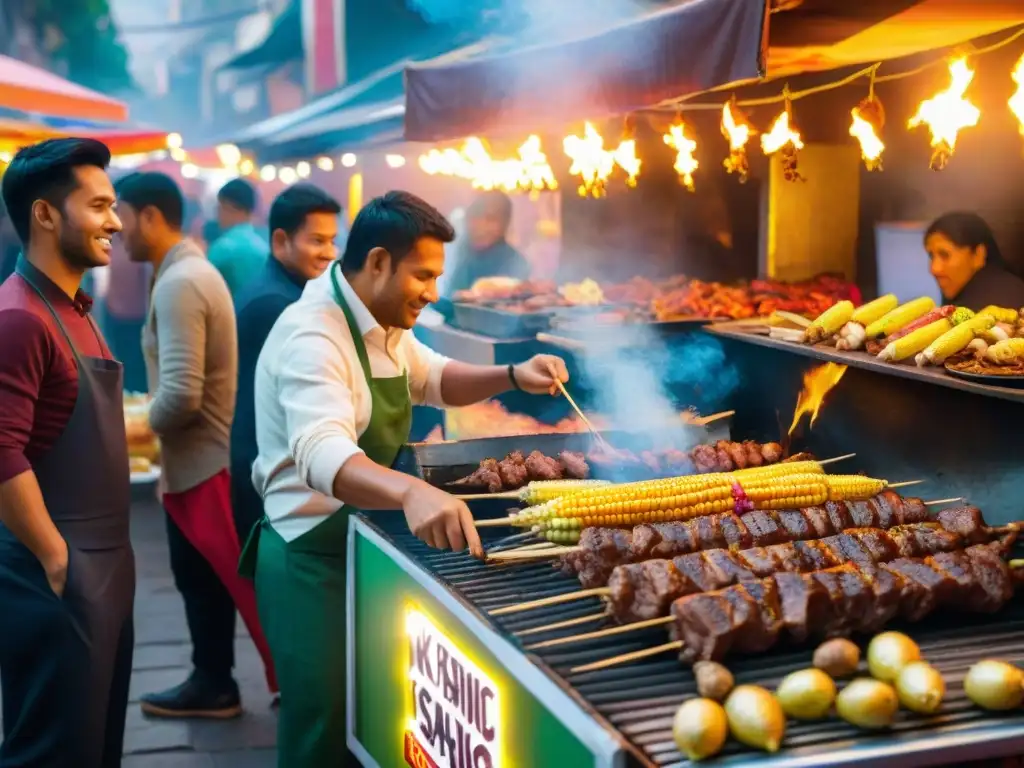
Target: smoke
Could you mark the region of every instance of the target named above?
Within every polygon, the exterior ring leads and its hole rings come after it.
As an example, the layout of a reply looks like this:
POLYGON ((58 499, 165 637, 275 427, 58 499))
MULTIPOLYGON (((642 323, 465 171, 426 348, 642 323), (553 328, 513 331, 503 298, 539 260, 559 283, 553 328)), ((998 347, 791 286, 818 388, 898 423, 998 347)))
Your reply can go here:
POLYGON ((594 328, 587 335, 587 352, 578 356, 584 383, 590 393, 590 407, 607 419, 612 428, 640 435, 646 447, 688 450, 700 442, 705 434, 703 428, 687 427, 680 414, 683 410, 694 409, 705 415, 722 409, 741 382, 738 369, 727 360, 720 342, 710 335, 698 332, 670 336, 661 334, 652 326, 637 324, 594 328))

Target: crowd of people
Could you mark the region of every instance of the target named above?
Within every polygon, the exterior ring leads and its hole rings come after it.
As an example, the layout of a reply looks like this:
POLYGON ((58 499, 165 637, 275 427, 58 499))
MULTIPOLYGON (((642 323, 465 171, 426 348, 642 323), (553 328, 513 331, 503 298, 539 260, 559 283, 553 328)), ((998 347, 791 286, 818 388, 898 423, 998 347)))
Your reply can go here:
MULTIPOLYGON (((139 172, 111 182, 107 147, 91 139, 48 140, 19 151, 2 177, 2 198, 18 243, 10 274, 0 287, 0 612, 7 618, 0 640, 4 732, 0 766, 119 766, 133 657, 135 570, 130 534, 131 494, 123 407, 125 367, 118 349, 141 336, 151 428, 160 440, 162 474, 159 484, 174 582, 183 599, 192 645, 192 673, 179 686, 140 698, 145 715, 168 718, 231 718, 243 711, 233 674, 236 613, 240 614, 264 660, 268 687, 279 694, 279 765, 294 768, 359 765, 346 748, 345 561, 349 513, 402 509, 411 531, 432 547, 483 551, 465 503, 390 466, 409 434, 413 404, 459 407, 512 390, 551 395, 569 377, 559 357, 539 356, 512 366, 477 366, 450 360, 427 348, 409 332, 423 309, 438 299, 437 284, 454 231, 445 217, 423 200, 403 191, 372 199, 356 216, 341 253, 336 246, 341 205, 309 182, 289 186, 270 205, 267 239, 252 226, 257 194, 245 180, 230 181, 218 194, 220 234, 207 251, 186 233, 187 203, 174 179, 158 172, 139 172), (150 265, 152 277, 141 287, 142 323, 113 325, 111 345, 95 320, 86 286, 92 269, 109 266, 120 248, 131 264, 150 265)), ((486 209, 500 222, 508 213, 486 209)))

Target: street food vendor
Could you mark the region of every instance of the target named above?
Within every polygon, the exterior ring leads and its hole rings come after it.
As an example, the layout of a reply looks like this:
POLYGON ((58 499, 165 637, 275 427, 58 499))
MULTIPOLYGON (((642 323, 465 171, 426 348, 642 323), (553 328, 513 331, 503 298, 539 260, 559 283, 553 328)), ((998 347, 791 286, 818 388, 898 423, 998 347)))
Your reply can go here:
POLYGON ((512 218, 512 203, 510 197, 499 190, 485 191, 471 203, 465 214, 465 233, 456 240, 450 277, 443 282, 445 295, 450 297, 460 291, 469 290, 477 280, 487 277, 507 277, 526 280, 530 274, 530 264, 523 255, 506 241, 512 218))
POLYGON ((431 547, 482 553, 481 543, 465 503, 417 478, 390 469, 409 432, 413 403, 461 407, 515 388, 535 394, 557 393, 557 382, 569 379, 563 360, 542 354, 515 366, 480 366, 449 360, 429 349, 409 333, 422 310, 437 299, 436 283, 444 268, 444 246, 455 237, 450 223, 428 203, 406 192, 392 192, 370 201, 355 217, 343 255, 322 277, 308 283, 300 300, 285 310, 269 334, 257 366, 255 388, 258 453, 252 477, 264 500, 265 517, 248 541, 240 563, 242 572, 255 577, 258 607, 278 673, 281 693, 278 733, 279 765, 283 768, 322 768, 359 764, 346 757, 345 562, 348 515, 355 510, 402 510, 412 532, 431 547))
POLYGON ((89 139, 61 138, 24 148, 14 157, 3 178, 2 194, 25 255, 0 289, 0 524, 0 675, 3 687, 3 738, 0 750, 1 766, 75 766, 105 768, 120 765, 133 652, 134 559, 129 534, 131 498, 123 405, 122 366, 114 360, 90 313, 92 301, 80 288, 84 273, 110 263, 111 241, 122 225, 114 209, 116 192, 105 170, 111 157, 106 145, 89 139))
POLYGON ((1009 270, 1003 259, 991 228, 980 216, 972 212, 950 212, 939 217, 926 229, 925 246, 930 259, 930 271, 940 287, 944 302, 966 307, 976 311, 991 305, 1016 309, 1024 306, 1024 280, 1009 270))

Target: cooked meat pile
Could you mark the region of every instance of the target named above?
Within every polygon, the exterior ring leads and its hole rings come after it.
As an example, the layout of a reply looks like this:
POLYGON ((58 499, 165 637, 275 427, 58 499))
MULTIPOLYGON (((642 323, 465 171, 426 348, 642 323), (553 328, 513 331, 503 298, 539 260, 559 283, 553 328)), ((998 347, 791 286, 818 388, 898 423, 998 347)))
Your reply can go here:
MULTIPOLYGON (((614 615, 622 623, 665 616, 672 601, 687 595, 723 589, 738 583, 764 578, 783 572, 804 573, 849 564, 870 566, 905 558, 924 557, 961 549, 970 543, 970 537, 946 530, 938 523, 918 523, 891 528, 887 531, 875 528, 857 528, 818 540, 793 542, 740 550, 714 549, 680 556, 673 559, 656 559, 615 567, 609 580, 610 601, 614 615)), ((1005 555, 1016 538, 1012 533, 999 543, 1005 555)), ((975 536, 986 536, 984 526, 975 529, 975 536)))
POLYGON ((722 440, 712 445, 701 445, 688 452, 672 449, 661 451, 643 451, 639 455, 627 450, 616 450, 610 451, 594 449, 586 457, 595 468, 605 467, 622 471, 638 470, 658 476, 687 475, 697 473, 728 472, 739 469, 777 463, 783 459, 783 449, 779 443, 758 444, 754 441, 734 442, 722 440))
POLYGON ((1013 595, 1014 580, 1002 556, 1002 545, 995 542, 922 558, 901 558, 880 565, 857 565, 852 563, 806 574, 779 573, 765 579, 739 583, 721 590, 684 596, 671 604, 671 635, 684 643, 680 656, 686 663, 702 660, 723 660, 730 652, 756 653, 765 651, 786 636, 800 643, 809 638, 845 637, 855 633, 875 633, 896 617, 915 622, 940 607, 986 613, 997 612, 1013 595))
POLYGON ((522 451, 513 451, 500 461, 492 458, 487 458, 480 462, 480 467, 467 477, 458 480, 453 484, 477 487, 486 487, 489 493, 517 490, 531 481, 567 479, 587 479, 590 475, 590 469, 582 453, 570 451, 562 451, 557 458, 549 457, 536 450, 524 457, 522 451))
MULTIPOLYGON (((827 502, 822 506, 780 511, 754 511, 742 514, 724 513, 704 516, 681 522, 654 523, 635 526, 632 531, 600 527, 584 528, 576 551, 562 557, 561 566, 564 572, 577 575, 581 583, 587 588, 605 585, 615 566, 657 558, 666 559, 703 550, 720 548, 741 549, 822 538, 840 533, 847 529, 868 527, 886 529, 896 526, 929 521, 930 513, 920 499, 900 497, 896 492, 886 490, 869 501, 847 502, 827 502)), ((984 524, 979 511, 968 508, 941 510, 938 519, 943 528, 966 536, 984 524)))

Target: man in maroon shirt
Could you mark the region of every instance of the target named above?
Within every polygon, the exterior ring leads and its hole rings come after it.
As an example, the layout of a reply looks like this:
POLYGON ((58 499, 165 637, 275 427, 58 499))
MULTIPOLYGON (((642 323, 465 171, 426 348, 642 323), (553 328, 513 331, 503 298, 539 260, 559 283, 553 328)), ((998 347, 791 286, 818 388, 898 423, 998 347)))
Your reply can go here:
POLYGON ((79 288, 88 269, 109 264, 112 237, 120 230, 113 187, 105 171, 111 155, 103 143, 72 138, 47 141, 19 151, 2 178, 2 196, 24 251, 14 274, 0 286, 0 614, 7 618, 0 639, 4 738, 0 748, 0 765, 29 765, 103 767, 120 765, 133 645, 134 560, 129 537, 130 486, 123 412, 122 374, 89 314, 92 302, 79 288))

